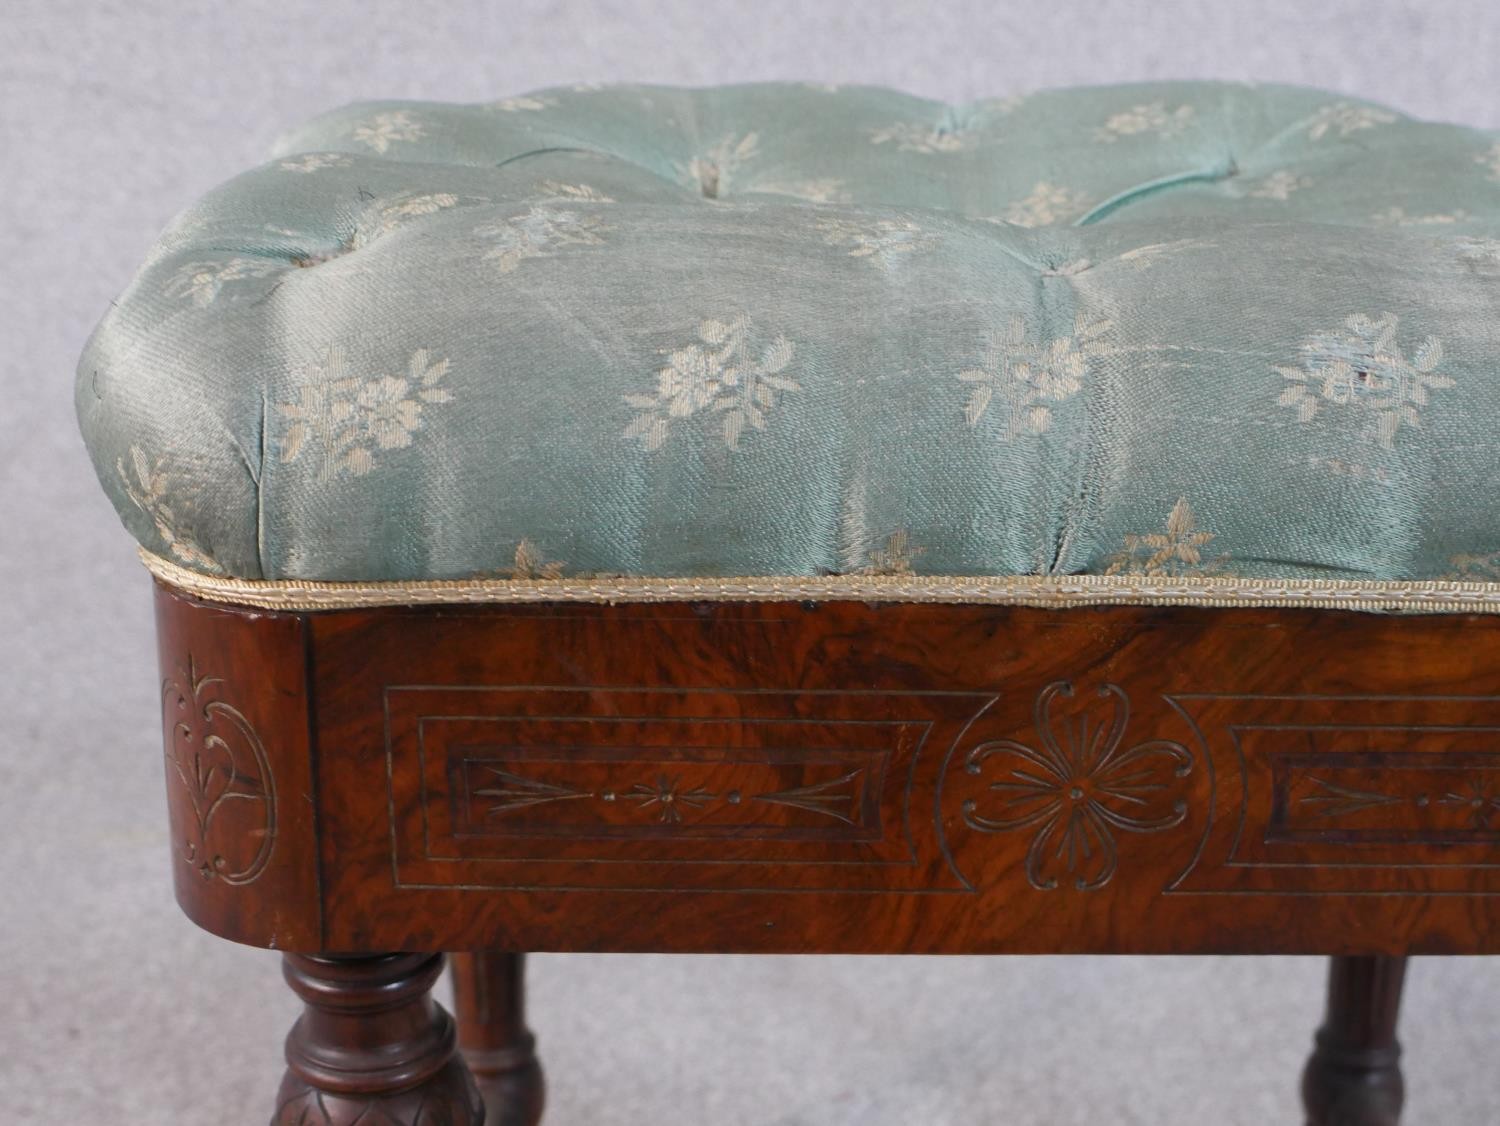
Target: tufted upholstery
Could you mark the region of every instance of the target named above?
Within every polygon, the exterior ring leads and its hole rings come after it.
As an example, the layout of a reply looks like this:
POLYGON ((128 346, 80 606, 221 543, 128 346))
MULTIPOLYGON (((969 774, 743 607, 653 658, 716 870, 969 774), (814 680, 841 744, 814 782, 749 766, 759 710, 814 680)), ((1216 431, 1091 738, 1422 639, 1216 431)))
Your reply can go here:
POLYGON ((1190 83, 1066 90, 951 107, 888 91, 774 84, 701 90, 634 87, 556 89, 482 105, 368 103, 337 110, 287 135, 273 160, 217 189, 177 218, 89 342, 78 371, 77 412, 102 482, 142 546, 192 574, 362 583, 464 578, 618 584, 625 578, 900 576, 949 578, 1111 576, 1210 590, 1227 580, 1491 580, 1500 566, 1500 138, 1305 89, 1190 83))

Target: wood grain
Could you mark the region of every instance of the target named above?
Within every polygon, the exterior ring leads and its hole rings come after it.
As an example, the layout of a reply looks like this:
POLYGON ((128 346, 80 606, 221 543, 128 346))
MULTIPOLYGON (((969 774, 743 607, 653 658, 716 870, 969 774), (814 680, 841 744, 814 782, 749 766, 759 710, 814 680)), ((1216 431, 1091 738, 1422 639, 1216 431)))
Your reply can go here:
POLYGON ((273 615, 206 606, 163 588, 165 652, 209 613, 238 622, 217 645, 191 645, 203 666, 267 644, 261 633, 301 632, 269 659, 299 690, 273 692, 255 717, 281 792, 312 793, 316 830, 295 846, 322 876, 315 904, 278 895, 269 875, 233 889, 245 920, 213 915, 214 930, 245 941, 348 951, 505 949, 935 952, 1299 952, 1349 955, 1495 951, 1500 945, 1500 621, 1477 616, 1388 616, 1330 611, 1115 607, 1062 612, 1012 607, 831 603, 426 607, 273 615))
POLYGON ((317 865, 316 806, 311 753, 305 619, 295 615, 229 609, 182 598, 158 587, 156 610, 166 779, 176 893, 179 904, 198 925, 214 933, 253 945, 315 951, 322 948, 321 903, 317 865))

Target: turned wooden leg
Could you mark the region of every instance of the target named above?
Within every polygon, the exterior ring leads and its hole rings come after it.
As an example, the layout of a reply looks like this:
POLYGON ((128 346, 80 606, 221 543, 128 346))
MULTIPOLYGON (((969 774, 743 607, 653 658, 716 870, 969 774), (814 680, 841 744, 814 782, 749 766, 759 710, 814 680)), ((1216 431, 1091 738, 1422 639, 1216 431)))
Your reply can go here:
POLYGON ((525 1024, 524 953, 474 952, 451 955, 459 1044, 477 1081, 487 1108, 489 1126, 535 1126, 540 1122, 545 1099, 545 1082, 535 1051, 535 1038, 525 1024))
POLYGON ((379 1123, 383 1126, 483 1126, 485 1106, 456 1046, 455 1027, 449 1014, 432 1000, 430 990, 442 972, 442 954, 396 954, 353 957, 285 955, 284 977, 307 1006, 286 1040, 287 1069, 271 1126, 349 1126, 379 1123))
POLYGON ((1302 1079, 1302 1092, 1308 1126, 1397 1126, 1404 1098, 1404 1082, 1399 1066, 1400 1048, 1395 1032, 1406 964, 1405 957, 1348 956, 1331 958, 1326 1015, 1302 1079))

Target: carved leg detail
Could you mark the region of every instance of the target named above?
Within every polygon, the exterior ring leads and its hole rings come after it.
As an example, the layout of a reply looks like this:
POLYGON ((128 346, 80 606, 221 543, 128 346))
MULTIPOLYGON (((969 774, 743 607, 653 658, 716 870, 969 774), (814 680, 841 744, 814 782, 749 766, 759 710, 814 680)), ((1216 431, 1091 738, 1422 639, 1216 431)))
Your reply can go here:
POLYGON ((1331 959, 1326 1015, 1301 1081, 1308 1126, 1397 1126, 1404 1098, 1404 1081, 1399 1067, 1400 1047, 1395 1033, 1406 963, 1403 957, 1336 957, 1331 959))
POLYGON ((442 955, 398 954, 356 957, 285 955, 284 977, 307 1006, 286 1040, 287 1069, 271 1126, 483 1126, 484 1107, 472 1078, 456 1048, 455 1025, 447 1012, 434 1002, 429 992, 442 971, 442 955))
POLYGON ((490 1126, 538 1126, 545 1102, 545 1082, 535 1051, 535 1038, 525 1024, 524 954, 477 952, 451 955, 460 1046, 484 1096, 490 1126))

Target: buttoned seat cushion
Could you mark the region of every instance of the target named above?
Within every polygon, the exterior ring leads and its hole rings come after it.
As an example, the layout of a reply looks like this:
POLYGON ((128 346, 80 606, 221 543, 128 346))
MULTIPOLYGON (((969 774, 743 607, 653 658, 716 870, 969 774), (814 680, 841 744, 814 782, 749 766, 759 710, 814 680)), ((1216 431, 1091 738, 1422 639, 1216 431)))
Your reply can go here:
POLYGON ((484 105, 366 103, 335 111, 287 135, 274 159, 215 190, 176 219, 90 341, 77 374, 77 412, 100 477, 129 529, 152 555, 202 576, 371 583, 474 578, 606 583, 624 578, 1134 576, 1138 579, 1395 580, 1492 579, 1500 568, 1500 143, 1497 137, 1306 89, 1199 83, 1075 89, 952 107, 881 89, 774 84, 699 90, 635 87, 555 89, 484 105))

